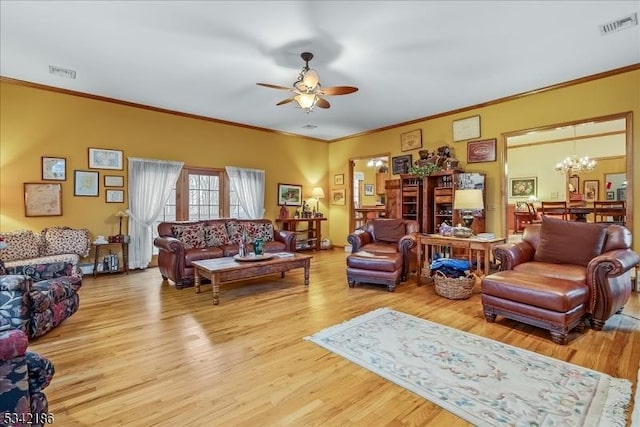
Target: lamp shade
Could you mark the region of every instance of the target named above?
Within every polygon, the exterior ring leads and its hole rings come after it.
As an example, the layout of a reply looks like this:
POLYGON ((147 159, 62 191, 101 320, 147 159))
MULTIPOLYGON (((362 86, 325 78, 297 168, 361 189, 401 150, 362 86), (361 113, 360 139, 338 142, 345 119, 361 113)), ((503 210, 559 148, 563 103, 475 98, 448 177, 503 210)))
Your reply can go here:
POLYGON ((484 206, 482 190, 478 189, 463 189, 461 190, 456 190, 454 197, 454 204, 453 208, 457 210, 475 210, 484 209, 484 206))
POLYGON ((120 218, 124 217, 128 217, 128 214, 124 211, 121 210, 119 211, 115 214, 116 217, 120 217, 120 218))
POLYGON ((312 197, 314 197, 316 199, 320 199, 325 197, 325 195, 322 187, 314 187, 312 191, 312 197))

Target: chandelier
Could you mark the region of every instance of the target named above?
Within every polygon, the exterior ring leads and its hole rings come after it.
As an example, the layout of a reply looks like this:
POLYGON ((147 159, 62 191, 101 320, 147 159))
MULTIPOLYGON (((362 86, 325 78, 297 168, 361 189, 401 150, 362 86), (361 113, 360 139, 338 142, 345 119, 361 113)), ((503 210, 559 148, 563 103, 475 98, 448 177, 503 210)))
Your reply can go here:
MULTIPOLYGON (((555 165, 555 170, 563 174, 570 176, 592 171, 595 168, 596 164, 595 160, 591 159, 587 156, 579 158, 576 154, 568 157, 555 165)), ((573 128, 573 150, 575 154, 576 137, 575 126, 573 128)))

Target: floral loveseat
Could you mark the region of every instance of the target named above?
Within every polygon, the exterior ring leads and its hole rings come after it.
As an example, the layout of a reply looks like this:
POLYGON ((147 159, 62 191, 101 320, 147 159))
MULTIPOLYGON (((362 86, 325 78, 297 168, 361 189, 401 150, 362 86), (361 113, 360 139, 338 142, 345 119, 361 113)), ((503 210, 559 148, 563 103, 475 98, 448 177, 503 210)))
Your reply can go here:
POLYGON ((154 241, 154 245, 159 249, 158 260, 158 266, 163 279, 173 281, 178 289, 189 286, 193 286, 194 272, 191 261, 231 256, 238 254, 240 242, 244 231, 247 236, 248 250, 252 251, 252 241, 257 238, 262 238, 265 242, 264 251, 272 253, 286 251, 295 253, 295 232, 279 230, 275 230, 272 221, 267 219, 213 219, 204 221, 186 222, 163 222, 158 225, 158 236, 154 241))
POLYGON ((46 358, 36 353, 27 350, 28 338, 23 331, 13 329, 0 332, 0 425, 8 425, 20 427, 49 425, 53 423, 52 415, 48 413, 48 401, 43 391, 49 384, 55 372, 53 364, 46 358))
POLYGON ((81 286, 82 274, 78 267, 79 258, 88 254, 90 247, 89 230, 60 227, 46 229, 38 234, 28 230, 22 230, 3 234, 8 247, 0 251, 0 328, 9 326, 13 329, 21 329, 31 338, 39 337, 54 328, 79 309, 78 291, 81 286))

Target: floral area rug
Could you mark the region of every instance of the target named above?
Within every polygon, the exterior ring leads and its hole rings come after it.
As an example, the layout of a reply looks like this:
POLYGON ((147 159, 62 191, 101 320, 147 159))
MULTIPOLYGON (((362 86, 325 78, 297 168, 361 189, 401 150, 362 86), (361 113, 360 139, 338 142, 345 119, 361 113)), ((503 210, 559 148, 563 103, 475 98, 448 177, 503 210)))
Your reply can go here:
POLYGON ((626 408, 631 400, 631 382, 471 334, 386 308, 381 308, 321 331, 305 339, 347 359, 413 392, 477 426, 626 426, 626 408))

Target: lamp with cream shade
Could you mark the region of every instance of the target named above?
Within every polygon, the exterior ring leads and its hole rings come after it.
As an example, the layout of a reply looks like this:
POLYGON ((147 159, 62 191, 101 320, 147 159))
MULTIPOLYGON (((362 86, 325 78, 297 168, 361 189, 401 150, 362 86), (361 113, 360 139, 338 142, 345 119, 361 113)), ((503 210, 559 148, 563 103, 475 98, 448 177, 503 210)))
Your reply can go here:
POLYGON ((128 217, 128 215, 126 211, 119 210, 115 215, 115 216, 119 218, 119 231, 118 235, 121 236, 122 236, 122 218, 124 217, 128 217))
POLYGON ((325 195, 322 187, 314 187, 312 190, 312 197, 317 200, 316 212, 320 214, 319 205, 319 199, 325 198, 325 195))
POLYGON ((473 210, 480 210, 484 209, 483 194, 481 189, 462 189, 460 190, 455 190, 454 199, 454 204, 453 208, 461 211, 462 215, 461 216, 464 226, 470 229, 474 219, 472 213, 473 210))

